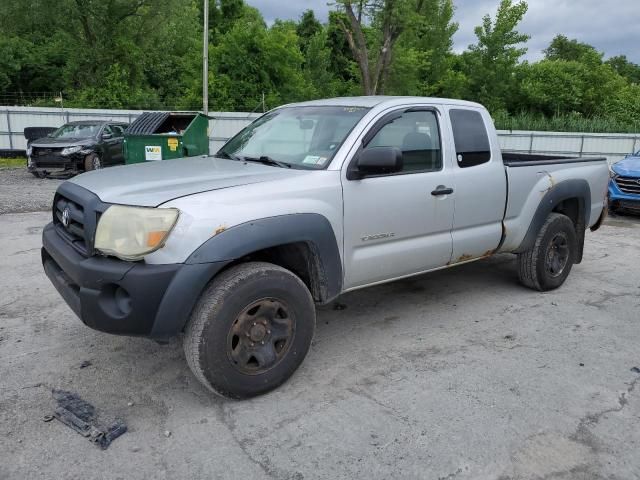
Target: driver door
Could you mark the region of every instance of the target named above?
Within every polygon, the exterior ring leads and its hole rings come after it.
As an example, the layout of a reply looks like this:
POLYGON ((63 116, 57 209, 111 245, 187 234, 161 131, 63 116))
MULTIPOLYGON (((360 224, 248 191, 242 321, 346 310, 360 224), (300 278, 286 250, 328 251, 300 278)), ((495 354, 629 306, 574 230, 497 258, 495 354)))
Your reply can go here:
POLYGON ((447 146, 441 142, 440 112, 431 107, 413 107, 408 109, 396 110, 383 116, 363 137, 363 145, 354 156, 343 168, 345 290, 412 275, 444 266, 452 259, 452 230, 454 206, 453 179, 447 146), (358 180, 347 180, 346 175, 349 164, 356 161, 359 151, 383 146, 400 148, 403 153, 403 167, 400 172, 368 177, 358 180))

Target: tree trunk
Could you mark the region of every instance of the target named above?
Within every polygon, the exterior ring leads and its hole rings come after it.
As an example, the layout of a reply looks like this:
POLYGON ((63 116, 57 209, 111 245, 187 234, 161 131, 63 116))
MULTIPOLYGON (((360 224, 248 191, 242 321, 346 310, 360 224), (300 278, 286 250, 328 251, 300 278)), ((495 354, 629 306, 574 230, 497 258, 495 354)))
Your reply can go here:
MULTIPOLYGON (((346 14, 349 21, 349 28, 341 21, 341 26, 347 38, 348 44, 361 73, 363 91, 365 95, 374 95, 383 91, 384 81, 387 77, 391 61, 393 48, 402 30, 402 25, 395 25, 391 14, 385 15, 382 28, 383 40, 373 73, 371 66, 366 41, 362 29, 362 18, 363 2, 359 0, 356 15, 351 1, 347 0, 343 2, 346 14)), ((393 10, 393 0, 386 0, 385 9, 393 10)), ((417 6, 418 10, 422 8, 422 1, 418 0, 417 6)))
POLYGON ((350 23, 350 28, 343 24, 341 25, 344 32, 353 55, 359 67, 361 75, 363 91, 365 95, 374 95, 376 91, 372 89, 371 82, 369 65, 368 50, 360 22, 354 12, 351 2, 345 2, 345 10, 350 23))

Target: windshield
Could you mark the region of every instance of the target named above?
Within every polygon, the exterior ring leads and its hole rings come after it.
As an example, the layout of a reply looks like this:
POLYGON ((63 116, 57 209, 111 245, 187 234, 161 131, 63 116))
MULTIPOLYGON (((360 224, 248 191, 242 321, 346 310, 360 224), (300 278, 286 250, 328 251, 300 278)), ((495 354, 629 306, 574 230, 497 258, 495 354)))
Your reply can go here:
POLYGON ((248 126, 232 139, 217 153, 219 155, 240 160, 269 160, 272 165, 280 164, 295 168, 322 169, 326 167, 350 131, 365 114, 369 108, 341 106, 303 106, 299 107, 286 107, 266 114, 248 126))
POLYGON ((55 138, 83 138, 92 137, 96 136, 100 128, 100 124, 69 124, 61 127, 50 135, 55 138))

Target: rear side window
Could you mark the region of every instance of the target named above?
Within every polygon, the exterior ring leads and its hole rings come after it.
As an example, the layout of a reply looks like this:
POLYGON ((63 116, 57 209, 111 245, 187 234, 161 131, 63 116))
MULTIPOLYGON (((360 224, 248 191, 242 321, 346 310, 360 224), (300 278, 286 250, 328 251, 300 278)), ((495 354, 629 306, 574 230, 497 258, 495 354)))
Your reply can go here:
POLYGON ((472 167, 489 162, 491 155, 489 139, 482 116, 478 111, 454 109, 450 111, 450 115, 456 151, 457 162, 460 168, 465 168, 472 167))

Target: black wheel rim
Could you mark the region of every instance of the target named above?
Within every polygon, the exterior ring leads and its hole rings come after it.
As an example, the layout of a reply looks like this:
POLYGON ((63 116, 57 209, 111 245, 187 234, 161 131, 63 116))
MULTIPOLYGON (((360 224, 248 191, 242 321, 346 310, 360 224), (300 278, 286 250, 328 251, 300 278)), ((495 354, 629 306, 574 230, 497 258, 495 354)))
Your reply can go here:
POLYGON ((547 273, 554 278, 559 277, 565 270, 567 266, 570 254, 568 238, 564 232, 558 232, 551 240, 547 249, 545 260, 545 268, 547 273))
POLYGON ((252 303, 244 309, 236 318, 229 331, 227 342, 227 351, 229 359, 236 369, 245 374, 252 375, 261 374, 275 367, 286 355, 292 342, 295 331, 295 320, 286 303, 280 300, 269 298, 265 298, 252 303))

